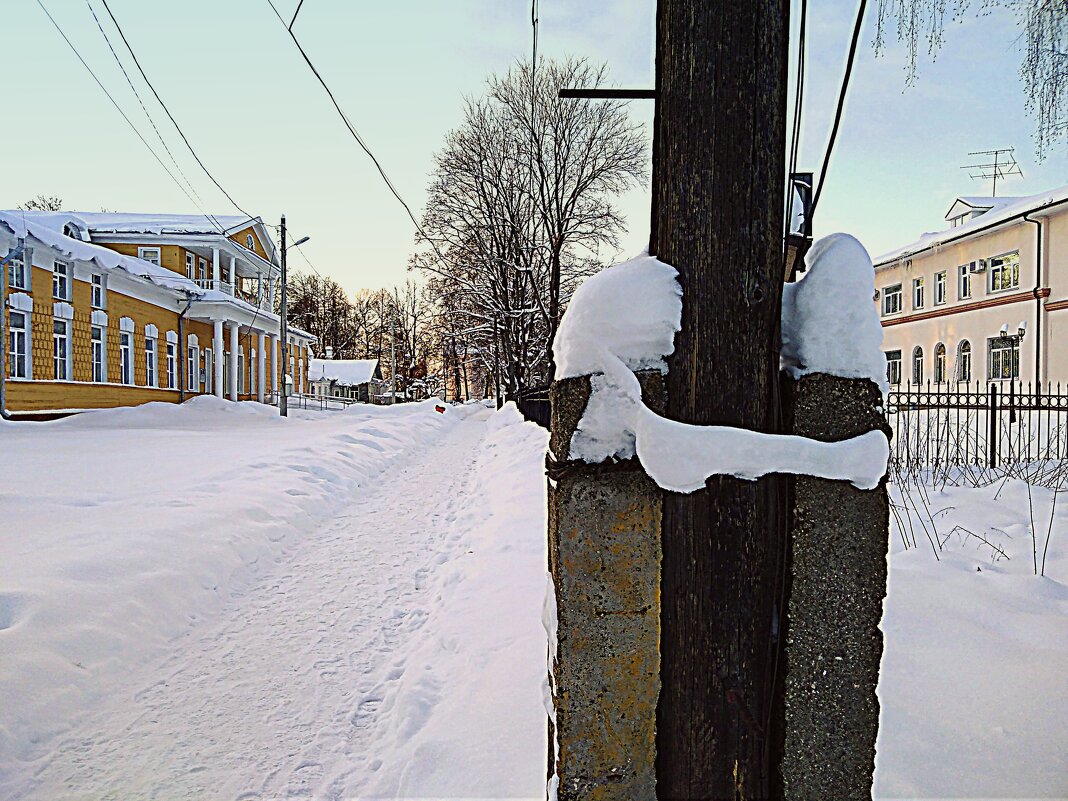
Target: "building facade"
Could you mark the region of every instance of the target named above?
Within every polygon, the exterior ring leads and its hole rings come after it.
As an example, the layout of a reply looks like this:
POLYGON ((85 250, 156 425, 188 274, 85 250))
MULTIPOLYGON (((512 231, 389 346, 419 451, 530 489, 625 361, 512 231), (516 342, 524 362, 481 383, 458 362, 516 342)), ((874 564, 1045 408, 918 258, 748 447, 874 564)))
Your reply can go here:
POLYGON ((888 379, 892 385, 949 385, 1015 381, 1042 386, 1068 382, 1068 186, 1037 195, 1011 198, 957 197, 946 216, 948 227, 875 259, 876 301, 883 327, 888 379))
MULTIPOLYGON (((269 400, 281 387, 280 319, 272 310, 279 274, 276 248, 259 218, 0 211, 0 257, 22 250, 6 267, 4 302, 6 340, 3 355, 7 411, 15 417, 49 417, 73 412, 158 401, 179 402, 194 395, 211 394, 235 400, 269 400)), ((289 370, 295 392, 305 389, 309 346, 315 339, 305 331, 289 328, 289 370)))

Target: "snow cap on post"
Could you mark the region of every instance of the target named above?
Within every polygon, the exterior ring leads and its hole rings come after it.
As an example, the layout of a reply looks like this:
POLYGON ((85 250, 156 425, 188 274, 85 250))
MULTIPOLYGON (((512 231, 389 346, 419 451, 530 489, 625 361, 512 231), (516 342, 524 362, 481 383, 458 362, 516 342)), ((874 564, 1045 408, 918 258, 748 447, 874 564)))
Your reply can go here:
POLYGON ((873 263, 864 246, 850 234, 836 233, 817 241, 806 256, 807 271, 801 279, 784 286, 782 313, 782 366, 796 378, 806 374, 823 373, 846 378, 869 378, 879 386, 884 395, 888 390, 885 359, 882 349, 882 328, 873 298, 875 290, 873 263))

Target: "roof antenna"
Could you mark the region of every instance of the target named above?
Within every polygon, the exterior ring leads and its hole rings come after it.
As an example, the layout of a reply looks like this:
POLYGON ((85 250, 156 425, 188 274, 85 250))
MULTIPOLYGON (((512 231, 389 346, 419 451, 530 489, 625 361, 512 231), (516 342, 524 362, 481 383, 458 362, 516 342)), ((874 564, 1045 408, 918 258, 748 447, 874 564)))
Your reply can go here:
POLYGON ((970 177, 974 179, 992 179, 992 192, 991 197, 997 197, 997 183, 999 178, 1004 179, 1011 175, 1018 175, 1023 178, 1022 171, 1014 156, 1014 147, 983 151, 976 151, 968 153, 969 156, 976 156, 987 157, 976 164, 962 166, 961 169, 969 170, 970 177))

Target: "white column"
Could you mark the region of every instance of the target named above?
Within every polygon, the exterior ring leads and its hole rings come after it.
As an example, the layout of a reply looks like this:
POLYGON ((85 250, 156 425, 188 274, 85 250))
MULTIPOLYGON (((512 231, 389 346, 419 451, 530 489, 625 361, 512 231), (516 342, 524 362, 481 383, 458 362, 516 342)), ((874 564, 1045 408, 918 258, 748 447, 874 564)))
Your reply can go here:
POLYGON ((233 402, 238 400, 238 367, 239 345, 239 324, 235 322, 230 322, 230 368, 229 372, 230 382, 230 398, 233 402))
POLYGON ((278 369, 279 361, 279 339, 278 335, 271 334, 270 339, 271 391, 277 394, 279 390, 279 373, 278 369))
POLYGON ((257 350, 258 356, 257 370, 258 368, 257 398, 259 402, 263 403, 265 399, 266 375, 266 335, 261 331, 258 336, 258 346, 257 350))
POLYGON ((214 323, 213 354, 213 393, 216 397, 223 398, 223 366, 224 362, 223 335, 223 322, 217 319, 214 323))
POLYGON ((221 274, 220 253, 218 248, 212 248, 212 275, 214 283, 213 288, 218 289, 218 285, 221 279, 221 274))

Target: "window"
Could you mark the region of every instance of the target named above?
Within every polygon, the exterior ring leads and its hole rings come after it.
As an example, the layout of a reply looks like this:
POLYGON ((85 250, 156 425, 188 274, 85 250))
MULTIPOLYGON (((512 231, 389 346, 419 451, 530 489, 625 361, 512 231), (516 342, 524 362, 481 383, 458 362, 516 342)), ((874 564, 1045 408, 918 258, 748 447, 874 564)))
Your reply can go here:
POLYGON ((1019 377, 1019 337, 1013 336, 1001 336, 988 340, 988 378, 992 380, 1015 379, 1019 377))
POLYGON ((198 279, 201 281, 205 281, 207 277, 207 264, 205 259, 201 258, 198 261, 198 279))
POLYGON ((991 259, 989 264, 990 286, 990 291, 1000 291, 1019 287, 1019 256, 1018 251, 1000 256, 991 259))
POLYGON ((91 276, 91 303, 92 307, 101 309, 105 308, 105 293, 104 280, 102 275, 95 274, 91 276))
POLYGON ((900 283, 896 285, 888 286, 883 291, 883 315, 888 315, 900 312, 902 308, 902 287, 900 283))
POLYGON ((974 263, 963 264, 958 267, 958 298, 963 300, 970 298, 972 294, 971 287, 971 269, 974 263))
POLYGON ((204 352, 204 392, 210 394, 213 392, 213 382, 214 378, 213 363, 214 354, 212 348, 206 348, 204 352))
POLYGON ((186 275, 188 279, 193 280, 196 278, 195 263, 195 257, 193 253, 186 251, 185 257, 186 275))
POLYGON ((139 258, 152 263, 159 266, 161 262, 160 255, 160 248, 138 247, 138 256, 139 258))
POLYGON ((246 243, 247 249, 251 250, 255 250, 255 241, 253 236, 251 233, 246 236, 246 243))
POLYGON ((250 358, 249 379, 250 389, 249 391, 251 395, 257 395, 257 351, 252 349, 250 358))
POLYGON ((9 339, 8 348, 9 358, 8 375, 12 378, 29 378, 27 361, 28 349, 28 316, 24 313, 11 310, 9 317, 9 339))
POLYGON ((133 384, 132 357, 132 334, 127 331, 120 331, 120 380, 122 384, 129 385, 133 384))
POLYGON ((68 321, 61 319, 54 319, 53 336, 53 348, 54 376, 55 380, 68 380, 69 374, 68 366, 69 356, 69 344, 68 321))
POLYGON ((924 364, 923 359, 923 351, 921 347, 917 346, 913 351, 912 364, 912 382, 917 385, 923 384, 923 368, 924 364))
POLYGON ((166 342, 166 367, 167 389, 177 389, 176 359, 176 344, 172 342, 166 342))
POLYGON ((913 305, 914 309, 921 309, 924 305, 924 277, 920 277, 913 280, 913 305))
POLYGON ((199 349, 195 346, 191 346, 187 348, 187 369, 186 386, 189 391, 199 392, 199 349))
POLYGON ((8 284, 10 288, 17 289, 27 289, 26 278, 26 271, 25 262, 21 259, 14 259, 8 263, 8 284))
POLYGON ((888 382, 892 385, 899 385, 901 382, 901 351, 899 350, 885 352, 887 363, 887 376, 888 382))
POLYGON ((245 364, 244 353, 243 348, 238 351, 238 394, 244 394, 245 384, 245 364))
POLYGON ((946 349, 944 345, 940 343, 935 347, 934 358, 934 380, 936 384, 940 384, 946 382, 946 349))
POLYGON ((146 335, 145 340, 146 385, 150 387, 157 387, 157 379, 156 374, 157 362, 156 337, 146 335))
POLYGON ((934 275, 934 305, 943 305, 946 301, 946 294, 947 275, 946 271, 940 271, 934 275))
POLYGON ((91 369, 93 382, 104 382, 106 377, 105 342, 104 333, 104 329, 100 326, 91 326, 91 369))
POLYGON ((70 289, 69 264, 55 260, 53 268, 53 297, 62 300, 71 300, 70 289))
POLYGON ((957 377, 959 382, 971 382, 972 368, 971 362, 972 356, 970 342, 966 340, 962 340, 958 347, 958 354, 957 377))

